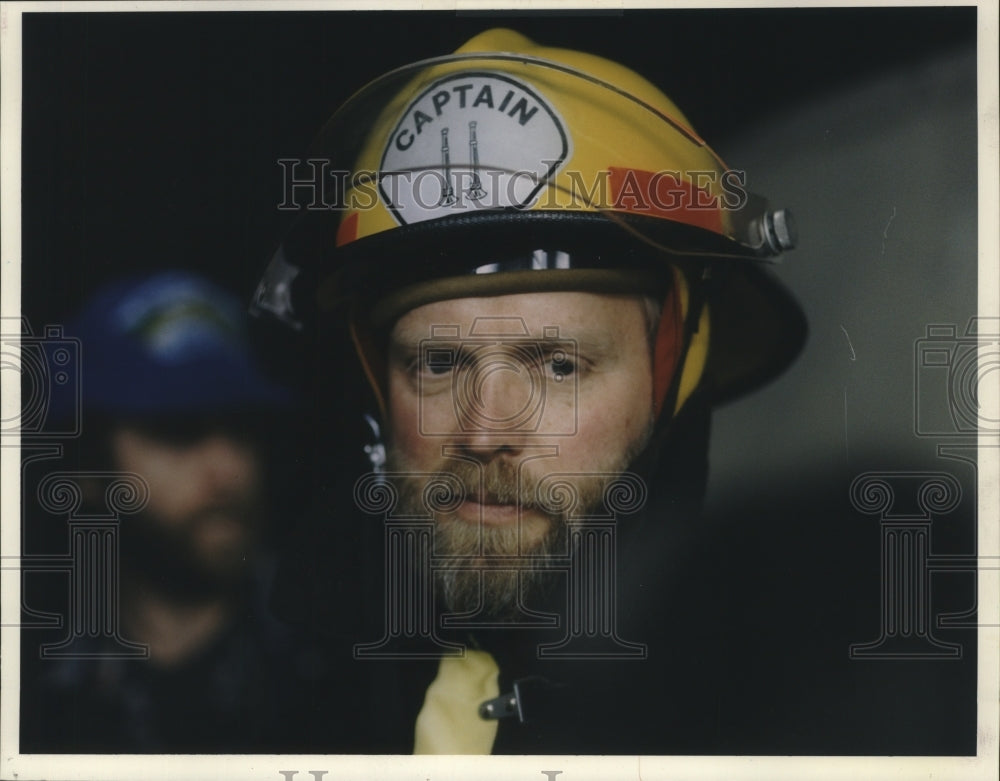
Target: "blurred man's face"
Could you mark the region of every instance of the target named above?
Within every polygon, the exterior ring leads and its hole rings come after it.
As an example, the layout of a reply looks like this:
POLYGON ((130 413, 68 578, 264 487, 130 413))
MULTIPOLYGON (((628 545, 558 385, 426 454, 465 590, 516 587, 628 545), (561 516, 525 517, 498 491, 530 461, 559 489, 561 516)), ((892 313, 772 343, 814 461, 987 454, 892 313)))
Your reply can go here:
POLYGON ((165 426, 120 425, 112 434, 112 452, 117 468, 139 474, 149 486, 149 502, 142 514, 123 532, 123 561, 130 551, 142 560, 131 564, 164 571, 146 573, 153 577, 171 577, 179 588, 186 577, 192 587, 213 588, 237 580, 253 557, 259 529, 261 467, 255 445, 233 433, 201 427, 184 426, 178 421, 178 431, 165 426))
POLYGON ((420 473, 397 480, 406 512, 435 517, 435 553, 453 557, 456 569, 438 573, 448 608, 465 611, 480 607, 500 615, 517 597, 517 572, 499 567, 504 560, 526 562, 565 551, 565 519, 602 507, 604 487, 627 467, 647 442, 654 416, 648 314, 639 297, 569 292, 551 292, 448 300, 420 307, 403 316, 390 332, 388 396, 390 432, 390 472, 420 473), (435 494, 434 485, 442 481, 447 489, 435 494), (448 489, 459 491, 456 500, 448 497, 448 489), (477 570, 483 573, 483 593, 477 570))

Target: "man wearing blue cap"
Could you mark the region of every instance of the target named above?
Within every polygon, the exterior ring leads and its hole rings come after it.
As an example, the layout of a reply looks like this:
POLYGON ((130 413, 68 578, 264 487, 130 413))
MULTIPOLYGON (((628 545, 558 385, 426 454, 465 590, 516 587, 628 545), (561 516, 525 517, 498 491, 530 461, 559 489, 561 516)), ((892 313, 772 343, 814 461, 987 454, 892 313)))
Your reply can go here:
POLYGON ((148 502, 138 514, 123 517, 120 529, 120 636, 148 648, 148 658, 116 659, 108 637, 88 638, 87 659, 40 662, 39 696, 25 696, 24 747, 39 751, 189 752, 272 751, 299 747, 291 742, 307 739, 293 717, 307 681, 297 677, 304 652, 263 607, 265 468, 260 446, 269 417, 289 401, 289 392, 266 379, 252 357, 241 305, 234 297, 198 276, 179 272, 161 272, 112 284, 93 296, 67 331, 81 341, 83 437, 74 445, 78 452, 85 502, 98 502, 104 495, 98 472, 127 472, 140 477, 148 489, 148 502))

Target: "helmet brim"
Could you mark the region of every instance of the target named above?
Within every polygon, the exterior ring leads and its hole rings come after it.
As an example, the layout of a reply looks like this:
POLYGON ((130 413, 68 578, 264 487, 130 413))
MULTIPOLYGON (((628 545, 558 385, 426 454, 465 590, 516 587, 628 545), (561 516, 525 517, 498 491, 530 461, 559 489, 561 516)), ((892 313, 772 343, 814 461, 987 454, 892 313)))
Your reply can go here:
POLYGON ((671 265, 681 269, 694 287, 702 291, 711 316, 711 343, 701 389, 714 404, 721 404, 756 389, 779 375, 794 361, 804 346, 807 330, 806 316, 793 296, 758 257, 720 235, 683 223, 628 214, 499 210, 419 223, 362 239, 327 253, 325 282, 320 286, 320 305, 330 309, 349 302, 376 328, 386 328, 408 310, 443 299, 563 290, 615 294, 660 294, 668 288, 671 265), (530 261, 540 252, 566 257, 565 268, 532 268, 530 261), (511 260, 529 261, 521 270, 511 270, 511 260), (485 268, 503 269, 503 273, 483 273, 485 268))

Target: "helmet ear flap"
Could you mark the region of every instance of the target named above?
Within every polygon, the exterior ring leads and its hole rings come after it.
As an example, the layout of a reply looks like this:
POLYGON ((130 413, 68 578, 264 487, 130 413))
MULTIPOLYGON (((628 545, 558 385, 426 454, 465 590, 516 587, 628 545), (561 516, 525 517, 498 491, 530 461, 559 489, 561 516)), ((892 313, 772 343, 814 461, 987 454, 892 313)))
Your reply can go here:
POLYGON ((675 416, 698 385, 704 373, 709 341, 709 325, 708 308, 697 291, 693 291, 685 275, 677 266, 672 266, 673 282, 665 298, 653 345, 653 385, 655 418, 659 419, 664 409, 670 409, 670 416, 675 416))

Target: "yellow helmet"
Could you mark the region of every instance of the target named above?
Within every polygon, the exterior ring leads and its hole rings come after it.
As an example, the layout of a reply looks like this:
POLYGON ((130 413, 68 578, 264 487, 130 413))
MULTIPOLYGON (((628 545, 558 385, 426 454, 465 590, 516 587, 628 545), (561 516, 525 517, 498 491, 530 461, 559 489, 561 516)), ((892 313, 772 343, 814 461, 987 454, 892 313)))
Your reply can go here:
POLYGON ((356 316, 379 328, 416 306, 447 298, 546 290, 669 294, 686 332, 683 347, 659 345, 668 359, 682 364, 661 370, 673 387, 669 404, 676 411, 698 385, 713 403, 728 399, 774 377, 795 358, 805 338, 805 319, 793 298, 761 265, 795 244, 789 213, 770 210, 764 200, 745 192, 743 175, 728 168, 698 136, 678 108, 657 87, 624 66, 587 53, 540 46, 514 31, 494 28, 475 37, 451 55, 422 61, 388 73, 363 88, 335 113, 319 135, 310 154, 336 186, 308 211, 296 238, 279 249, 256 295, 257 306, 290 321, 296 317, 287 290, 300 266, 310 266, 321 304, 333 308, 348 302, 356 316))

